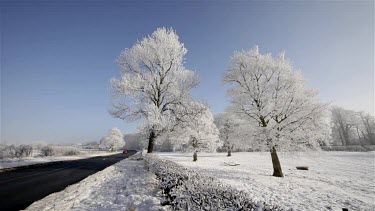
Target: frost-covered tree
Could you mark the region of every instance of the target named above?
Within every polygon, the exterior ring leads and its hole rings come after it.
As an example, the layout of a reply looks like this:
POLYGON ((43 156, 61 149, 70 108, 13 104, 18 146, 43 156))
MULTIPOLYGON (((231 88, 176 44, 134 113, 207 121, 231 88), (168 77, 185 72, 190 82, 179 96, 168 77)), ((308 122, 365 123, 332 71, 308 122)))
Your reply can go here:
POLYGON ((147 137, 145 134, 139 133, 130 133, 128 134, 124 134, 124 139, 126 142, 126 148, 129 149, 139 150, 142 151, 146 146, 146 141, 147 137))
MULTIPOLYGON (((362 129, 358 129, 357 128, 357 132, 360 130, 363 135, 363 139, 368 143, 374 145, 375 145, 375 118, 374 116, 367 113, 361 112, 359 112, 360 119, 362 120, 362 124, 361 124, 357 127, 362 129)), ((361 138, 360 136, 359 138, 361 138)))
POLYGON ((144 123, 142 127, 142 132, 148 133, 148 152, 151 153, 154 148, 155 140, 160 136, 173 130, 181 124, 186 116, 195 115, 202 111, 200 103, 193 103, 190 94, 191 90, 199 83, 198 76, 194 71, 186 69, 184 66, 185 55, 188 51, 179 40, 178 36, 173 29, 158 28, 152 35, 145 38, 141 41, 137 42, 132 48, 123 50, 117 61, 121 69, 121 78, 112 79, 111 83, 114 95, 113 107, 110 112, 113 116, 130 121, 143 119, 144 123))
POLYGON ((363 112, 359 112, 352 110, 345 109, 337 106, 331 107, 331 125, 332 135, 334 142, 340 142, 343 146, 355 144, 375 144, 375 117, 363 112))
POLYGON ((220 139, 223 143, 223 147, 227 147, 227 156, 231 156, 232 154, 233 149, 235 149, 243 151, 246 149, 243 148, 250 146, 243 140, 246 140, 246 134, 244 130, 245 129, 246 129, 245 125, 247 123, 240 119, 234 114, 230 112, 226 112, 215 116, 214 122, 217 127, 219 130, 220 136, 219 134, 220 139))
POLYGON ((125 143, 123 134, 122 133, 118 128, 115 127, 111 129, 106 136, 101 139, 100 142, 99 147, 102 149, 104 149, 112 151, 118 150, 119 148, 124 147, 125 143))
POLYGON ((231 60, 230 66, 224 78, 225 82, 231 86, 228 92, 232 100, 231 110, 242 118, 247 120, 249 124, 249 140, 253 141, 255 145, 270 150, 274 171, 272 176, 283 177, 281 165, 277 153, 276 149, 287 150, 316 149, 320 146, 319 142, 324 141, 328 135, 325 116, 326 105, 317 101, 317 91, 307 88, 301 72, 295 69, 290 61, 285 58, 285 53, 281 53, 275 57, 270 54, 260 54, 258 46, 248 51, 235 52, 231 60))
POLYGON ((354 111, 348 110, 346 110, 340 107, 335 106, 331 108, 331 117, 332 131, 332 135, 334 140, 340 140, 343 146, 349 145, 350 141, 354 135, 353 130, 352 130, 354 126, 354 111))
POLYGON ((210 110, 205 107, 204 111, 194 116, 186 116, 185 120, 173 132, 168 134, 169 135, 169 139, 174 146, 176 148, 182 151, 194 151, 193 161, 197 161, 197 153, 200 151, 212 152, 216 151, 218 147, 222 146, 222 142, 219 138, 219 131, 214 123, 214 119, 212 114, 210 110))

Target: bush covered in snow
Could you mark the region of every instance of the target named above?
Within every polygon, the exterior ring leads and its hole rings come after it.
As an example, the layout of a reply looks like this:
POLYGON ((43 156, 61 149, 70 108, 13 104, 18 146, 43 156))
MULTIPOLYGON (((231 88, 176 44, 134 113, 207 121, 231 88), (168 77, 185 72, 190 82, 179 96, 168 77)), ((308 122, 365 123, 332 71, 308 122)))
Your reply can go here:
POLYGON ((33 149, 31 145, 18 145, 20 146, 16 147, 16 157, 18 158, 23 157, 27 157, 32 155, 32 153, 33 149))
MULTIPOLYGON (((11 158, 19 158, 32 156, 33 151, 34 147, 31 145, 0 145, 0 159, 11 158)), ((68 156, 77 155, 81 154, 81 152, 77 147, 69 146, 62 146, 44 145, 46 146, 42 146, 38 147, 41 156, 68 156)))
POLYGON ((45 146, 41 148, 40 151, 42 156, 53 156, 55 154, 54 150, 52 146, 45 146))
MULTIPOLYGON (((60 154, 64 156, 69 156, 82 154, 81 153, 79 149, 74 147, 71 147, 67 146, 69 147, 64 147, 60 148, 60 154)), ((59 155, 59 152, 56 153, 59 155)))
POLYGON ((363 148, 364 148, 368 151, 375 151, 375 145, 364 145, 363 148))
POLYGON ((154 172, 159 180, 161 180, 160 187, 166 200, 161 204, 170 205, 176 210, 283 210, 276 206, 270 206, 262 202, 253 201, 247 193, 223 184, 213 178, 188 169, 170 161, 159 158, 157 155, 147 154, 144 159, 146 168, 154 172))
POLYGON ((79 149, 75 147, 71 146, 45 146, 40 149, 42 157, 43 156, 67 156, 78 155, 81 153, 79 149))
POLYGON ((32 152, 33 149, 31 145, 18 145, 20 146, 12 145, 0 145, 0 159, 9 158, 19 158, 24 157, 31 156, 32 152))
POLYGON ((8 158, 13 158, 15 155, 15 146, 13 145, 0 145, 0 157, 1 159, 8 158))

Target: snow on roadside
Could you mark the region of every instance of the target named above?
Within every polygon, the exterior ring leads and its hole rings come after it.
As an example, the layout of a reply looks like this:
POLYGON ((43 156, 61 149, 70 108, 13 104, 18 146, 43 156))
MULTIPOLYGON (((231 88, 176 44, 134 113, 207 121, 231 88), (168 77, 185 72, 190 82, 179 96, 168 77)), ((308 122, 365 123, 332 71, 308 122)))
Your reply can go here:
POLYGON ((324 152, 317 154, 306 154, 294 155, 280 154, 281 162, 285 176, 284 178, 272 177, 272 165, 269 153, 233 153, 233 157, 226 157, 226 153, 200 153, 198 156, 198 162, 192 162, 192 155, 179 153, 159 153, 160 156, 196 170, 219 179, 223 182, 250 193, 254 199, 260 200, 270 204, 276 204, 286 208, 290 208, 296 210, 342 210, 342 208, 349 208, 349 210, 375 210, 375 152, 324 152), (306 165, 310 167, 309 171, 298 171, 295 167, 301 165, 306 165), (236 166, 226 166, 223 162, 234 162, 241 165, 236 166))
POLYGON ((144 169, 144 164, 143 160, 139 161, 126 159, 88 177, 80 182, 70 186, 62 191, 52 194, 30 205, 26 210, 44 211, 51 210, 57 210, 61 211, 68 210, 136 210, 140 211, 145 210, 166 210, 169 208, 160 206, 160 198, 158 198, 158 181, 154 174, 150 173, 144 169))
POLYGON ((42 156, 36 157, 16 158, 9 159, 11 158, 4 159, 0 159, 0 169, 11 168, 15 167, 24 166, 36 164, 52 162, 58 161, 62 161, 75 160, 88 158, 92 157, 109 155, 114 154, 120 152, 112 152, 98 151, 94 151, 96 152, 85 153, 79 154, 81 155, 71 156, 54 156, 40 157, 42 156))

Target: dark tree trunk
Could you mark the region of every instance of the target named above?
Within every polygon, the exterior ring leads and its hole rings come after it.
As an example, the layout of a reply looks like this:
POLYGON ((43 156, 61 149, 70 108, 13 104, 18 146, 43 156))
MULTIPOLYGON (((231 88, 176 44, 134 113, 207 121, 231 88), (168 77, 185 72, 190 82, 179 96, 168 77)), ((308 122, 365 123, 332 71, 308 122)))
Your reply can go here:
POLYGON ((273 171, 274 169, 273 176, 277 177, 281 177, 285 176, 283 175, 281 166, 276 150, 277 149, 273 146, 271 150, 271 155, 273 166, 273 171))
POLYGON ((345 146, 346 145, 345 140, 343 136, 343 133, 341 129, 339 129, 339 134, 342 144, 342 146, 345 146))
POLYGON ((193 155, 193 160, 194 162, 197 161, 197 151, 195 151, 193 155))
POLYGON ((228 154, 227 155, 228 157, 231 156, 231 151, 232 153, 231 148, 228 148, 228 154))
POLYGON ((147 152, 150 153, 152 153, 154 148, 154 144, 156 137, 156 136, 153 130, 150 132, 149 139, 148 148, 147 152))

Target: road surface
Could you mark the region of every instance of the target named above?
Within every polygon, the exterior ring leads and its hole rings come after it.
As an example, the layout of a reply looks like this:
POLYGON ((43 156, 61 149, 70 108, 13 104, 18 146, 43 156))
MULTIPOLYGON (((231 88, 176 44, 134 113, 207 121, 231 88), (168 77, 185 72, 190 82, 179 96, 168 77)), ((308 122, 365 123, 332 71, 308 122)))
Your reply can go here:
POLYGON ((39 200, 52 193, 60 191, 70 185, 78 182, 90 175, 95 173, 126 158, 131 155, 135 154, 135 151, 129 151, 129 154, 118 154, 106 156, 101 156, 78 160, 58 162, 58 163, 45 164, 38 166, 32 166, 28 168, 19 169, 0 173, 0 210, 4 211, 8 211, 24 209, 35 201, 39 200))

